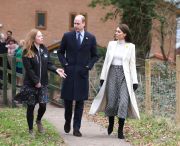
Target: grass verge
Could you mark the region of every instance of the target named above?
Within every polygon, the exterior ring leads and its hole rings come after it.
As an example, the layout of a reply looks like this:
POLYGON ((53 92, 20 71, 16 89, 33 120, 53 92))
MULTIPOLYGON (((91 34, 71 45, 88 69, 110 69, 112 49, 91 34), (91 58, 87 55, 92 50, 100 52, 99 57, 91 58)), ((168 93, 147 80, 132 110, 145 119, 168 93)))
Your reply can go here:
POLYGON ((35 125, 34 128, 35 134, 35 139, 30 138, 28 131, 26 119, 25 109, 23 108, 1 108, 0 111, 0 145, 3 146, 29 146, 27 145, 34 146, 65 146, 63 139, 62 139, 56 131, 54 127, 50 124, 47 121, 43 120, 43 124, 45 128, 46 131, 45 134, 41 134, 37 132, 37 129, 35 125))
MULTIPOLYGON (((172 120, 168 120, 167 118, 157 117, 148 116, 144 114, 141 114, 141 118, 140 120, 134 119, 130 119, 128 118, 125 123, 124 132, 125 137, 127 142, 129 142, 134 146, 180 146, 180 129, 176 127, 175 122, 172 120)), ((91 121, 95 122, 101 125, 106 128, 108 127, 108 121, 103 112, 101 112, 93 116, 88 114, 89 108, 87 108, 85 112, 87 119, 91 121)), ((115 123, 113 132, 117 135, 118 124, 118 120, 117 117, 115 123)))
POLYGON ((141 114, 141 118, 140 120, 128 119, 127 121, 127 125, 125 128, 125 133, 128 140, 134 145, 142 146, 146 145, 151 146, 179 146, 180 144, 180 129, 176 127, 175 122, 172 120, 168 120, 167 118, 159 117, 154 117, 148 116, 144 114, 141 114))

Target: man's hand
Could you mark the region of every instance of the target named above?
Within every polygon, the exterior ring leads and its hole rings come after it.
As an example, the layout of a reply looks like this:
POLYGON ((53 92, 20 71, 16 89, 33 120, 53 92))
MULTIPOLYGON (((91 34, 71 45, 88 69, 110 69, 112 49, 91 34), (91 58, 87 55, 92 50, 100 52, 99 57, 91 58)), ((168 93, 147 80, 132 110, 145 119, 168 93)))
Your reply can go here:
POLYGON ((59 68, 55 71, 59 74, 60 77, 65 78, 66 78, 67 75, 65 74, 63 69, 59 68))
POLYGON ((84 67, 87 69, 90 70, 90 67, 88 65, 84 67))

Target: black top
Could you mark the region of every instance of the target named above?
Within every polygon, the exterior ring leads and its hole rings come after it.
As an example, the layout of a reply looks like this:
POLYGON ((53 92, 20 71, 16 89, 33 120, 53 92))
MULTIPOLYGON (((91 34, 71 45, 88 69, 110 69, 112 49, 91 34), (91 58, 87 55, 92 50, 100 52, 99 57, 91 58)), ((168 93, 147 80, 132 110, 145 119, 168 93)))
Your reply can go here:
POLYGON ((6 43, 4 42, 0 42, 0 54, 8 53, 7 52, 8 49, 4 46, 6 46, 6 43))
POLYGON ((25 56, 25 54, 27 50, 23 51, 23 59, 22 57, 24 67, 25 69, 24 85, 32 86, 33 87, 38 83, 40 82, 43 86, 46 86, 48 83, 48 70, 52 71, 56 73, 56 69, 57 69, 50 61, 50 59, 49 54, 47 49, 44 45, 40 45, 39 52, 38 49, 34 46, 32 46, 32 50, 33 49, 35 53, 34 57, 30 58, 25 56))

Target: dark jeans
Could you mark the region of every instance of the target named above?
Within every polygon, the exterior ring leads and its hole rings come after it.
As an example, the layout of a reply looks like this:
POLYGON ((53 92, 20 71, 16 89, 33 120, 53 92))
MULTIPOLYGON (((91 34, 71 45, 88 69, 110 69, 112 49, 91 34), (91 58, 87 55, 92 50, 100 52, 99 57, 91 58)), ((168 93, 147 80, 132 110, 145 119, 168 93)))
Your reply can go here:
MULTIPOLYGON (((80 100, 82 101, 75 101, 74 116, 73 123, 73 127, 75 130, 79 130, 81 126, 81 121, 83 112, 84 104, 84 100, 80 100)), ((73 100, 64 100, 65 112, 65 114, 64 114, 66 122, 71 123, 72 116, 73 100)))

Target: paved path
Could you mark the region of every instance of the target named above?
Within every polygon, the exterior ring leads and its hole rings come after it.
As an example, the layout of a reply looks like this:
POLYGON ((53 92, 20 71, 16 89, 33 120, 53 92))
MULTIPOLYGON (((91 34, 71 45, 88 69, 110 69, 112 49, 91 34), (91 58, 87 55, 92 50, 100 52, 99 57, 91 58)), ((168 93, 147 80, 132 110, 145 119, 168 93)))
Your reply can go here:
POLYGON ((118 139, 115 135, 108 136, 107 134, 107 130, 99 125, 98 125, 95 123, 87 121, 87 119, 83 118, 82 122, 81 131, 83 135, 82 137, 76 137, 72 135, 72 130, 73 132, 72 128, 69 134, 67 134, 65 133, 63 128, 64 126, 64 108, 61 108, 48 104, 47 110, 44 116, 45 120, 46 119, 55 126, 57 131, 58 131, 65 142, 68 146, 131 146, 131 145, 123 140, 118 139))

